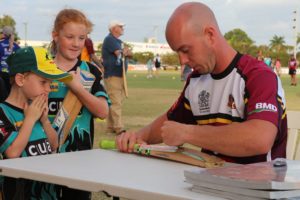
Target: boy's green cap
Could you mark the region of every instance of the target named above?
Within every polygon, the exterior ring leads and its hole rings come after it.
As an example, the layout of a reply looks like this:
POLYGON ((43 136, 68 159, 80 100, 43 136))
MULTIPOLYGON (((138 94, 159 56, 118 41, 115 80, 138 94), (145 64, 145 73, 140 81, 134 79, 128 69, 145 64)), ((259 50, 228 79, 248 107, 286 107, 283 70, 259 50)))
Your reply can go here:
POLYGON ((50 57, 45 48, 39 47, 34 47, 29 46, 24 48, 19 49, 7 58, 7 63, 9 67, 9 74, 12 76, 18 73, 32 72, 45 78, 65 82, 72 80, 72 76, 69 74, 59 69, 54 62, 50 57))

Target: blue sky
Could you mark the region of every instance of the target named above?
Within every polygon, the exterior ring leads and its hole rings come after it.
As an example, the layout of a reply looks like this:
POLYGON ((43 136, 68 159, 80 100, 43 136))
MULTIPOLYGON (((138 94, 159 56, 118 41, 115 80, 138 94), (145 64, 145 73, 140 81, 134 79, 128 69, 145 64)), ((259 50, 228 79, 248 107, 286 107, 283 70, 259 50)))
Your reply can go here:
MULTIPOLYGON (((0 16, 5 15, 9 15, 13 17, 17 23, 16 28, 19 36, 24 39, 25 33, 25 22, 28 24, 27 40, 51 40, 51 31, 56 14, 63 8, 75 8, 84 12, 94 25, 94 29, 91 36, 94 41, 101 41, 107 35, 107 26, 110 20, 117 19, 121 20, 126 23, 125 33, 121 40, 136 42, 143 42, 145 37, 157 36, 158 42, 165 43, 164 31, 167 20, 175 8, 187 0, 52 0, 48 1, 42 0, 0 0, 0 16), (155 35, 155 27, 157 31, 155 35)), ((275 35, 284 36, 286 43, 292 45, 294 34, 292 27, 294 22, 292 20, 294 17, 293 11, 298 10, 298 32, 300 32, 300 0, 203 0, 202 2, 206 4, 213 10, 215 14, 222 32, 225 33, 235 28, 240 28, 246 32, 257 44, 269 44, 270 39, 275 35)))

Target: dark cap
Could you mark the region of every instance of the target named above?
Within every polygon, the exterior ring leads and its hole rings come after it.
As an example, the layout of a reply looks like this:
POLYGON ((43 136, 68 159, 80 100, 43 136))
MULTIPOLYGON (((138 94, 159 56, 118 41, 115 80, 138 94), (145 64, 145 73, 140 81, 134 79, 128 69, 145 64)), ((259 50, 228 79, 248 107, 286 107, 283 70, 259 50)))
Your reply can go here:
POLYGON ((72 76, 69 74, 59 69, 54 62, 50 57, 47 52, 46 49, 39 47, 34 48, 29 46, 29 47, 22 48, 11 54, 7 59, 7 63, 9 67, 9 74, 12 76, 18 73, 31 72, 32 72, 43 77, 48 79, 57 80, 65 82, 72 80, 72 76))

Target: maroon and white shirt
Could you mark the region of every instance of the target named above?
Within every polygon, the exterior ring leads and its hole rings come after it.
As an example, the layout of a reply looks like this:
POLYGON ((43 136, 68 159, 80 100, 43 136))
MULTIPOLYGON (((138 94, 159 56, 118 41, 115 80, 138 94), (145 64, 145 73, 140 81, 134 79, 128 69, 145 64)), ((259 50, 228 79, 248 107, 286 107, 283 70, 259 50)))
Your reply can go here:
POLYGON ((286 158, 287 129, 286 104, 284 94, 280 79, 264 63, 246 55, 237 54, 225 71, 219 74, 208 74, 202 75, 194 71, 189 78, 181 95, 168 112, 168 119, 187 124, 210 125, 217 126, 230 124, 234 122, 241 122, 253 119, 259 119, 271 122, 278 128, 276 139, 271 150, 267 154, 248 157, 234 157, 223 155, 203 149, 204 152, 213 153, 226 160, 232 162, 245 164, 272 160, 279 157, 286 158))

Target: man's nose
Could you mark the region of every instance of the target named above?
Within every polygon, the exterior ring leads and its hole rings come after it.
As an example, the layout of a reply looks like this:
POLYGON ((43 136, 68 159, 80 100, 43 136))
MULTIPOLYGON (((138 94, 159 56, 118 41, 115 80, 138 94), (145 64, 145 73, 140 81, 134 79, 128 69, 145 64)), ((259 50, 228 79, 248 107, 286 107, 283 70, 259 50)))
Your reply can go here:
POLYGON ((181 65, 184 65, 188 64, 189 60, 187 56, 185 54, 181 53, 177 54, 179 55, 179 60, 181 65))

